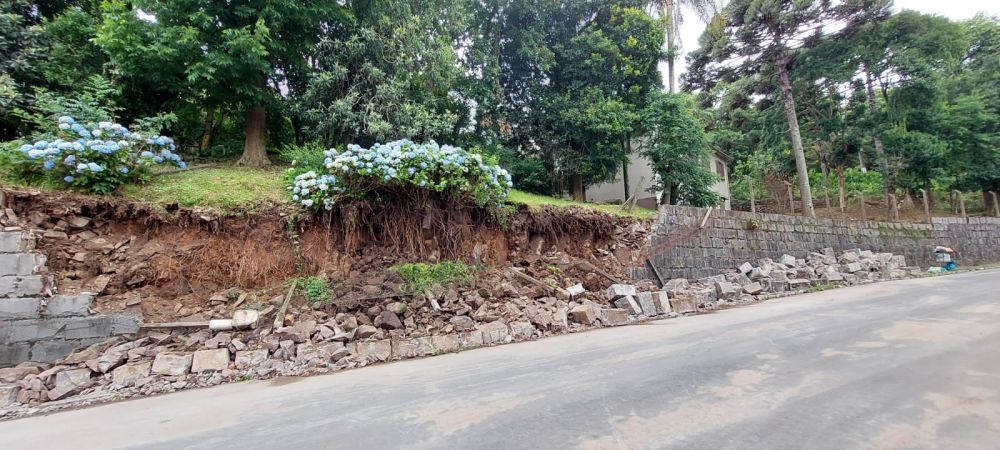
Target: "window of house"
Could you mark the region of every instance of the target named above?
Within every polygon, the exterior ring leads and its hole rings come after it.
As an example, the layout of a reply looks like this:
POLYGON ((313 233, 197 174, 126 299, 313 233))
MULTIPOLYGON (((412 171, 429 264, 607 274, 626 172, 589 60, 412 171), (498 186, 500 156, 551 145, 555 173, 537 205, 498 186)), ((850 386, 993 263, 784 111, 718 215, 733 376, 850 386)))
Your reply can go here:
POLYGON ((723 162, 719 160, 716 160, 716 170, 717 174, 723 177, 725 176, 725 166, 723 162))

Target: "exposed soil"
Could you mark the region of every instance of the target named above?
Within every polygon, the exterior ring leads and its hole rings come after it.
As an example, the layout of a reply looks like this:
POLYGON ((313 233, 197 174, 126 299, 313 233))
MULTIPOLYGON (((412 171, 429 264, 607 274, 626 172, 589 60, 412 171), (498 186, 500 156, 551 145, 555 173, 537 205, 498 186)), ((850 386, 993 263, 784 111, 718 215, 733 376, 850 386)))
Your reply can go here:
POLYGON ((147 323, 229 317, 233 309, 275 304, 287 289, 286 280, 299 275, 327 276, 333 287, 332 299, 310 306, 303 297, 292 301, 298 310, 320 309, 329 314, 385 307, 391 302, 408 298, 401 293, 401 280, 386 269, 400 262, 459 260, 482 267, 473 285, 460 287, 463 296, 473 293, 486 299, 509 297, 501 291, 515 289, 503 269, 513 266, 525 268, 527 273, 563 287, 580 280, 594 293, 612 284, 611 278, 623 279, 625 268, 643 265, 641 249, 650 224, 589 210, 522 207, 502 221, 474 209, 454 209, 439 201, 427 200, 419 207, 400 203, 360 204, 319 215, 308 215, 280 209, 224 215, 195 209, 163 208, 115 198, 22 190, 5 190, 8 205, 39 234, 38 249, 49 257, 48 265, 59 293, 96 292, 95 312, 140 312, 147 323), (611 276, 601 276, 579 263, 590 263, 611 276))

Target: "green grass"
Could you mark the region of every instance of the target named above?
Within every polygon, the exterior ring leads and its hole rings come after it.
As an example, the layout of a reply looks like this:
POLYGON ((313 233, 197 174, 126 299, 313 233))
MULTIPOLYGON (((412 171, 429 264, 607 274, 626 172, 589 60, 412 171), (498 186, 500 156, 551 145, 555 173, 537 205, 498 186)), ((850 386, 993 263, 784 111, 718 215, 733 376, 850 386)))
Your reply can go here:
POLYGON ((280 169, 265 170, 229 167, 190 170, 156 176, 148 184, 123 186, 120 190, 122 197, 159 204, 169 204, 176 203, 183 207, 205 207, 225 211, 252 210, 257 206, 287 202, 287 196, 282 181, 280 169))
MULTIPOLYGON (((225 212, 251 211, 263 205, 279 204, 288 202, 287 193, 283 185, 281 167, 266 170, 234 167, 216 167, 212 168, 195 169, 163 174, 155 177, 146 185, 123 185, 118 192, 123 197, 163 205, 177 204, 182 207, 199 207, 215 209, 225 212)), ((573 201, 512 190, 508 199, 509 203, 526 205, 530 207, 550 206, 559 208, 574 207, 605 212, 619 216, 640 219, 652 219, 655 215, 655 211, 637 207, 630 212, 624 210, 621 205, 598 204, 573 201)), ((0 184, 18 185, 6 179, 0 173, 0 184)))
POLYGON ((445 285, 455 283, 466 284, 471 282, 474 278, 475 268, 459 261, 444 261, 436 264, 416 263, 407 263, 393 266, 389 270, 398 274, 405 282, 404 290, 410 293, 421 293, 427 288, 436 284, 445 285))
POLYGON ((561 207, 576 207, 604 212, 620 216, 641 219, 651 219, 655 217, 655 211, 638 207, 633 208, 631 212, 625 210, 621 205, 599 204, 573 201, 540 195, 528 193, 516 190, 512 190, 508 199, 509 203, 524 204, 530 207, 548 206, 561 207))
POLYGON ((325 277, 317 276, 305 276, 292 279, 285 283, 290 286, 294 281, 296 284, 296 292, 305 297, 311 303, 328 300, 330 299, 330 292, 328 282, 325 277))

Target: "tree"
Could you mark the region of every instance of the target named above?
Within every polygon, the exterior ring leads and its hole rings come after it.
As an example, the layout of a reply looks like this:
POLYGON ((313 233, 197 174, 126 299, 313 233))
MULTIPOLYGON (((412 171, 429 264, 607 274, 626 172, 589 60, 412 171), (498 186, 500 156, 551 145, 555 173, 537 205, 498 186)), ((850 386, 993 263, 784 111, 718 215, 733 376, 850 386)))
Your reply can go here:
POLYGON ((693 115, 694 105, 688 96, 681 94, 654 93, 648 106, 643 112, 642 118, 648 134, 642 145, 642 154, 649 159, 656 177, 654 188, 662 193, 665 204, 675 204, 684 203, 696 206, 709 206, 718 204, 720 197, 709 188, 719 180, 711 170, 709 163, 711 156, 703 127, 693 115))
POLYGON ((675 85, 675 66, 677 54, 679 53, 681 41, 679 32, 684 19, 682 10, 686 7, 694 10, 700 20, 706 23, 718 12, 718 6, 715 0, 651 0, 651 4, 661 19, 664 28, 667 48, 666 57, 668 72, 668 88, 671 93, 676 92, 675 85))
POLYGON ((695 74, 691 77, 696 82, 700 79, 706 88, 711 88, 719 80, 734 80, 742 76, 758 75, 777 82, 783 104, 797 173, 799 180, 804 213, 815 218, 815 213, 808 178, 808 170, 799 126, 790 73, 798 55, 805 49, 813 45, 822 36, 834 9, 826 1, 812 0, 734 0, 722 11, 722 21, 710 25, 701 39, 702 49, 692 57, 695 74), (716 80, 705 84, 706 79, 716 80))
POLYGON ((110 61, 120 79, 155 85, 175 98, 188 102, 200 102, 208 109, 221 106, 240 108, 244 111, 244 150, 238 164, 257 167, 270 164, 266 151, 266 110, 289 87, 286 76, 306 64, 306 58, 315 44, 319 30, 342 19, 342 8, 332 0, 301 0, 219 2, 204 0, 141 0, 130 2, 115 0, 106 3, 104 21, 100 27, 96 41, 110 56, 110 61))
POLYGON ((427 140, 448 135, 454 132, 459 119, 456 102, 449 94, 459 73, 453 47, 465 25, 463 9, 449 1, 433 2, 410 0, 395 0, 382 2, 349 2, 348 7, 355 18, 352 26, 330 29, 321 39, 312 58, 314 68, 308 76, 301 101, 305 115, 314 133, 330 145, 357 142, 369 146, 375 139, 384 141, 405 138, 427 140))

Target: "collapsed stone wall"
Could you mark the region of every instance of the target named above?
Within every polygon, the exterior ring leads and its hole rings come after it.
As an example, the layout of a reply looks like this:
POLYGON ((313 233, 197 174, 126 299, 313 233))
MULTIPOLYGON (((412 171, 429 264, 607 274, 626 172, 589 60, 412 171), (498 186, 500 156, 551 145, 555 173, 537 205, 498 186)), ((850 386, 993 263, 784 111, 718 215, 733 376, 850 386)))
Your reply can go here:
MULTIPOLYGON (((707 209, 671 206, 661 209, 647 244, 647 252, 650 262, 662 278, 702 278, 716 275, 750 261, 766 258, 777 260, 786 254, 802 259, 819 248, 831 248, 838 253, 857 248, 903 255, 909 263, 924 267, 935 264, 933 250, 936 245, 946 245, 956 250, 963 264, 973 264, 1000 261, 1000 219, 987 217, 971 218, 933 218, 932 224, 887 222, 866 222, 837 219, 813 219, 797 216, 718 210, 713 210, 701 228, 707 209)), ((655 275, 648 265, 632 269, 631 276, 641 279, 654 279, 655 275)))
POLYGON ((16 227, 4 227, 0 233, 0 367, 10 366, 28 360, 48 362, 62 358, 77 348, 104 340, 113 335, 134 333, 139 329, 135 317, 123 315, 90 315, 89 309, 94 296, 89 294, 71 295, 53 295, 52 282, 46 267, 46 257, 35 249, 35 236, 29 232, 16 227))

